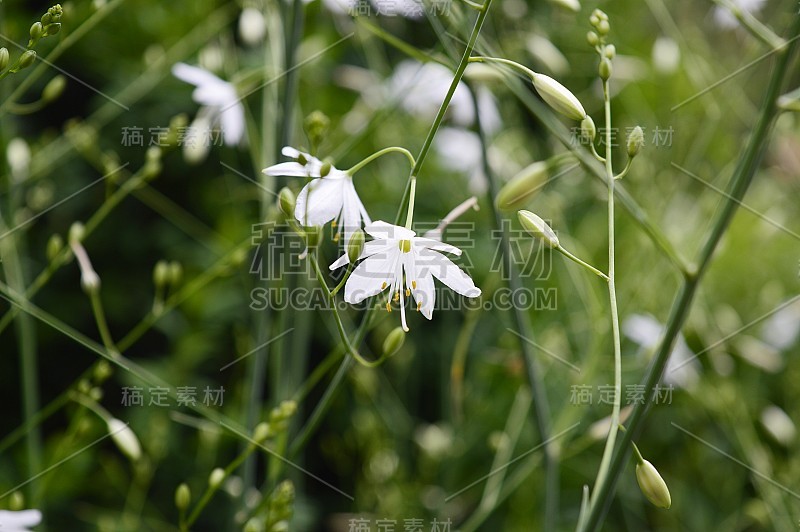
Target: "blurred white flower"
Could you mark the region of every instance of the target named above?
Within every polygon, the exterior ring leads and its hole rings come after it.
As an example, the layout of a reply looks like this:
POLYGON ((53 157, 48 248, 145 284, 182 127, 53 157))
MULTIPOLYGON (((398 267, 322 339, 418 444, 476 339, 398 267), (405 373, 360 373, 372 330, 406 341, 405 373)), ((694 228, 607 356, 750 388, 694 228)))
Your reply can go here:
POLYGON ((15 137, 8 142, 6 153, 6 158, 13 178, 15 182, 19 183, 25 180, 28 175, 31 158, 31 151, 26 141, 19 137, 15 137))
POLYGON ((768 405, 762 412, 760 418, 761 423, 770 435, 779 443, 786 446, 790 445, 796 437, 797 430, 795 424, 786 412, 777 406, 773 405, 768 405))
MULTIPOLYGON (((693 388, 699 379, 699 370, 700 366, 694 354, 688 346, 682 334, 679 334, 675 341, 675 345, 669 357, 663 376, 664 382, 684 388, 693 388)), ((651 351, 657 347, 662 338, 665 327, 653 317, 649 315, 634 314, 626 319, 622 325, 623 333, 645 351, 651 351)))
MULTIPOLYGON (((735 16, 727 9, 722 6, 716 6, 713 14, 715 21, 720 28, 729 29, 737 27, 739 23, 735 16)), ((730 0, 740 10, 754 14, 761 10, 767 0, 730 0)))
POLYGON ((323 163, 317 158, 287 146, 282 149, 282 154, 295 160, 277 164, 264 169, 263 173, 269 176, 281 176, 308 177, 313 178, 302 190, 296 199, 295 218, 304 226, 317 225, 321 226, 330 222, 339 227, 334 240, 339 240, 339 233, 343 232, 345 246, 349 242, 352 233, 361 228, 362 220, 367 224, 372 222, 354 187, 352 176, 347 172, 323 163))
MULTIPOLYGON (((435 301, 434 277, 458 293, 467 297, 478 297, 481 293, 470 277, 441 252, 461 255, 461 250, 455 247, 430 238, 417 237, 415 231, 381 221, 377 221, 366 226, 365 231, 375 239, 366 243, 360 257, 360 262, 346 282, 344 300, 351 304, 358 303, 389 288, 386 308, 390 311, 392 301, 399 302, 403 330, 408 331, 405 313, 405 300, 412 295, 417 304, 417 308, 427 319, 431 320, 435 301)), ((330 266, 331 271, 347 264, 348 260, 346 254, 330 266)))
POLYGON ((182 63, 178 63, 172 66, 172 72, 178 79, 196 86, 192 96, 201 107, 195 119, 184 136, 184 150, 187 156, 192 156, 191 162, 199 162, 207 154, 212 136, 212 128, 220 124, 225 145, 236 146, 243 140, 245 131, 245 116, 244 109, 233 85, 219 78, 207 70, 182 63))
POLYGON ((252 7, 245 7, 242 11, 239 18, 238 25, 239 34, 245 44, 251 46, 255 46, 262 42, 266 34, 266 23, 261 10, 251 6, 252 7))
POLYGON ((762 327, 761 334, 761 338, 775 349, 784 350, 794 345, 800 335, 800 306, 796 301, 791 304, 782 303, 785 306, 768 318, 762 327))
POLYGON ((657 38, 653 45, 652 52, 652 60, 655 71, 663 75, 667 75, 675 73, 678 69, 680 65, 680 50, 678 44, 671 38, 662 36, 657 38))
POLYGON ((38 510, 32 510, 12 511, 0 510, 0 529, 4 532, 27 532, 30 528, 38 525, 42 519, 42 513, 38 510))

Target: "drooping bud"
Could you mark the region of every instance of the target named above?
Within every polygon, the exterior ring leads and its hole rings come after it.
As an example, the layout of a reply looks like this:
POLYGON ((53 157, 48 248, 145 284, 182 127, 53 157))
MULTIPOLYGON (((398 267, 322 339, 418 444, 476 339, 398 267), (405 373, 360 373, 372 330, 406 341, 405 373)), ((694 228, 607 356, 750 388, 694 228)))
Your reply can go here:
POLYGON ((0 70, 4 70, 8 66, 10 55, 7 48, 3 47, 0 47, 0 70))
POLYGON ((640 460, 636 466, 636 478, 642 492, 652 504, 660 508, 669 509, 671 505, 671 496, 668 488, 665 482, 655 467, 648 460, 640 460))
POLYGON ((49 261, 53 261, 62 249, 64 244, 63 239, 59 234, 53 234, 48 241, 46 249, 46 254, 49 261))
POLYGON ((290 218, 293 218, 296 204, 296 198, 292 190, 287 187, 283 187, 280 191, 278 197, 278 204, 279 208, 284 215, 290 218))
POLYGON ((550 165, 544 161, 538 161, 529 165, 516 174, 511 180, 502 187, 496 198, 496 204, 499 209, 505 211, 513 211, 524 205, 527 201, 531 199, 547 180, 549 176, 550 165))
POLYGON ((47 84, 43 90, 42 95, 42 99, 46 102, 51 102, 59 98, 63 92, 66 86, 66 78, 62 75, 58 75, 51 79, 47 84))
POLYGON ((101 282, 98 274, 92 269, 82 269, 81 274, 81 286, 85 293, 90 294, 96 293, 100 288, 101 282))
POLYGON ((360 256, 364 246, 365 238, 364 232, 360 229, 357 229, 352 235, 347 245, 347 253, 350 264, 355 264, 360 256))
POLYGON ((581 134, 583 139, 593 142, 596 136, 596 132, 597 132, 595 124, 591 116, 587 115, 581 123, 581 134))
POLYGON ((181 511, 185 511, 188 507, 191 501, 191 492, 189 486, 185 483, 181 483, 177 488, 175 492, 175 505, 177 509, 181 511))
POLYGON ((518 213, 519 220, 523 228, 532 236, 542 241, 551 248, 559 248, 560 244, 556 234, 540 217, 530 211, 524 210, 520 210, 518 213))
POLYGON ((611 77, 612 71, 612 66, 611 62, 608 58, 604 57, 600 61, 598 68, 598 72, 600 77, 603 81, 607 81, 611 77))
POLYGON ((16 71, 21 70, 28 67, 33 63, 35 59, 37 54, 34 50, 26 50, 21 56, 16 67, 16 71))
POLYGON ((596 27, 599 34, 599 35, 604 36, 608 34, 610 30, 610 24, 608 20, 600 20, 600 21, 596 27))
POLYGON ((16 512, 23 510, 25 507, 25 499, 23 493, 20 491, 15 491, 10 495, 8 504, 9 506, 9 510, 16 512))
POLYGON ((217 490, 224 480, 226 476, 225 470, 221 468, 216 468, 212 470, 209 476, 208 482, 210 487, 217 490))
POLYGON ((384 357, 388 358, 397 353, 403 345, 405 340, 405 333, 402 327, 397 327, 388 334, 384 340, 382 347, 384 357))
POLYGON ((111 437, 121 451, 133 461, 137 461, 141 456, 141 447, 139 441, 134 432, 130 429, 129 425, 116 418, 111 418, 107 420, 107 427, 111 437))
POLYGON ((550 77, 542 74, 534 73, 533 84, 536 90, 548 105, 556 111, 574 120, 581 120, 587 115, 581 103, 573 93, 557 81, 550 77))
POLYGON ((635 157, 639 152, 641 148, 644 144, 644 134, 642 129, 640 126, 636 126, 631 132, 628 137, 626 147, 628 156, 631 158, 635 157))

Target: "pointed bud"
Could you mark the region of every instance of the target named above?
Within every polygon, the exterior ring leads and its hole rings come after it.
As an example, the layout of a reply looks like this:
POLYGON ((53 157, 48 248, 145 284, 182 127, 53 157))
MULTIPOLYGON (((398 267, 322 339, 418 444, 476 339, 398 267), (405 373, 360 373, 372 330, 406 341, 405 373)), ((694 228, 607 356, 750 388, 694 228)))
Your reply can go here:
POLYGON ((395 327, 386 337, 383 343, 382 350, 383 348, 383 355, 386 359, 397 353, 403 345, 405 340, 405 333, 402 327, 395 327))
POLYGON ((641 148, 644 144, 644 136, 642 128, 640 126, 636 126, 631 132, 628 137, 627 142, 627 153, 630 158, 635 157, 639 152, 641 148))
POLYGON ((121 451, 133 461, 137 461, 141 456, 141 447, 138 439, 127 423, 115 418, 110 418, 107 422, 107 427, 111 437, 121 451))
POLYGON ((46 102, 51 102, 59 98, 64 91, 66 84, 66 78, 62 75, 57 75, 51 80, 47 84, 43 90, 42 95, 42 99, 46 102))
POLYGON ((596 136, 596 127, 593 120, 588 114, 581 123, 581 133, 582 137, 590 142, 593 142, 596 136))
POLYGON ((213 489, 217 489, 221 485, 224 480, 226 476, 225 470, 221 468, 215 468, 211 473, 208 480, 209 486, 213 489))
POLYGON ((556 235, 549 225, 543 221, 540 217, 530 211, 524 210, 520 210, 518 213, 519 220, 523 228, 533 237, 541 240, 547 245, 552 248, 557 248, 561 246, 556 235))
POLYGON ((26 50, 21 56, 19 60, 18 59, 18 64, 15 71, 21 70, 30 66, 34 61, 36 57, 36 52, 33 50, 26 50))
POLYGON ((44 34, 44 30, 43 26, 41 22, 37 21, 30 28, 29 32, 31 40, 37 40, 41 38, 44 34))
POLYGON ((59 234, 53 234, 48 241, 46 251, 47 256, 48 260, 52 262, 62 249, 64 244, 63 239, 59 234))
POLYGON ((177 488, 175 492, 175 505, 177 509, 181 511, 185 511, 188 507, 191 501, 191 492, 189 486, 185 483, 181 483, 177 488))
POLYGON ((546 161, 537 161, 526 167, 519 172, 501 188, 496 199, 496 204, 499 209, 505 211, 512 211, 517 209, 522 206, 534 196, 542 186, 548 180, 550 167, 546 161))
POLYGON ((648 460, 643 460, 636 464, 636 478, 642 492, 652 504, 660 508, 669 509, 671 505, 671 495, 665 482, 654 466, 648 460))
POLYGON ((533 84, 536 90, 546 103, 556 111, 574 120, 581 120, 587 115, 580 101, 565 87, 551 77, 542 74, 534 73, 533 84))
POLYGON ((3 47, 0 47, 0 70, 4 70, 8 66, 10 55, 7 48, 3 47))
POLYGON ((287 187, 283 187, 279 192, 278 203, 279 208, 286 217, 293 218, 296 204, 296 198, 292 190, 287 187))
POLYGON ((364 232, 360 229, 357 229, 352 235, 347 245, 347 253, 350 264, 355 264, 360 256, 364 246, 365 238, 364 232))
POLYGON ((600 77, 603 81, 607 81, 611 77, 612 71, 612 65, 610 60, 604 57, 600 61, 598 68, 598 72, 600 77))

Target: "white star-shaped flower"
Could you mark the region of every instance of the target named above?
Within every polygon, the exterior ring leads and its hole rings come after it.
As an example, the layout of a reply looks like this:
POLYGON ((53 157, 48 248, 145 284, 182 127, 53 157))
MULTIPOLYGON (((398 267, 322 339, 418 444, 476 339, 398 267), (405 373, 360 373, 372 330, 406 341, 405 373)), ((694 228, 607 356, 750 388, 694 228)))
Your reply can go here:
POLYGON ((42 513, 38 510, 34 510, 12 511, 0 510, 0 529, 4 532, 27 532, 30 528, 38 525, 42 519, 42 513))
MULTIPOLYGON (((405 313, 405 300, 412 295, 418 309, 427 319, 431 319, 435 301, 434 277, 458 293, 471 298, 478 297, 481 293, 470 277, 441 252, 446 252, 457 256, 462 253, 458 248, 435 239, 416 236, 415 231, 381 221, 366 225, 365 230, 374 240, 366 243, 359 258, 360 262, 345 283, 345 301, 351 304, 358 303, 389 288, 387 310, 391 310, 391 301, 398 301, 400 305, 402 328, 408 330, 405 313)), ((332 270, 347 264, 348 260, 346 254, 330 266, 332 270)))
POLYGON ((186 135, 187 139, 191 138, 197 141, 202 134, 210 135, 210 130, 220 124, 225 145, 236 146, 243 140, 245 131, 245 114, 243 106, 233 84, 225 81, 204 69, 182 63, 178 63, 172 66, 172 72, 178 79, 196 86, 192 96, 195 102, 202 106, 186 135))
MULTIPOLYGON (((363 222, 370 225, 371 220, 354 187, 352 176, 347 172, 333 167, 308 154, 291 147, 283 147, 282 154, 295 160, 278 164, 265 168, 262 172, 269 176, 283 176, 306 177, 313 179, 302 189, 296 200, 295 217, 298 222, 306 226, 317 225, 321 226, 333 221, 343 235, 345 244, 349 242, 352 233, 361 228, 363 222)), ((334 239, 338 240, 339 232, 334 239)))

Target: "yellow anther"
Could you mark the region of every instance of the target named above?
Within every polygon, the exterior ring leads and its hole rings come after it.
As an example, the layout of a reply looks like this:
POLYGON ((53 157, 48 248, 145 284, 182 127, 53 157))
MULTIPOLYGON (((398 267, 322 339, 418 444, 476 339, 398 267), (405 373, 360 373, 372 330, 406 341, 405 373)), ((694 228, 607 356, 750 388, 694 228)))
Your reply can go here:
POLYGON ((386 306, 386 308, 387 312, 391 312, 391 306, 390 302, 387 301, 386 306))
POLYGON ((412 280, 412 288, 415 289, 417 288, 417 282, 414 280, 412 280))
POLYGON ((387 283, 385 282, 383 282, 381 286, 381 290, 383 290, 387 287, 387 283))
POLYGON ((405 296, 408 297, 410 296, 410 291, 407 287, 405 291, 405 296))
POLYGON ((394 300, 396 303, 399 299, 400 295, 399 291, 394 294, 394 300))

